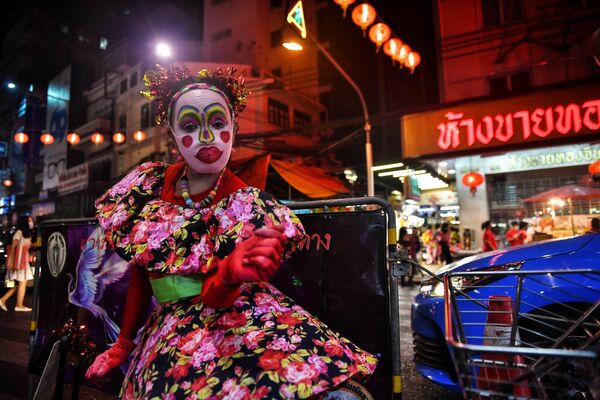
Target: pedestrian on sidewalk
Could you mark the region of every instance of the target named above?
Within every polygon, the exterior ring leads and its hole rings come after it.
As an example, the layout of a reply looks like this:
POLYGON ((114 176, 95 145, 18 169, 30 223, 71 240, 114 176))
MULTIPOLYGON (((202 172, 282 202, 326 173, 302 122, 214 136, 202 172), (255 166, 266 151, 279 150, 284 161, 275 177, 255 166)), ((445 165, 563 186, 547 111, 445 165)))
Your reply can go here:
POLYGON ((482 230, 484 231, 483 236, 483 251, 486 252, 491 251, 499 249, 498 248, 497 242, 494 234, 491 228, 491 221, 488 220, 482 223, 482 230))
POLYGON ((15 311, 20 312, 28 312, 32 309, 23 305, 26 289, 27 281, 34 279, 29 262, 29 249, 31 246, 31 237, 34 224, 32 218, 28 216, 21 216, 17 223, 17 229, 12 238, 12 244, 8 252, 7 261, 7 275, 6 280, 11 280, 19 282, 17 286, 9 289, 6 293, 0 300, 0 309, 7 311, 6 301, 17 291, 17 297, 15 311))

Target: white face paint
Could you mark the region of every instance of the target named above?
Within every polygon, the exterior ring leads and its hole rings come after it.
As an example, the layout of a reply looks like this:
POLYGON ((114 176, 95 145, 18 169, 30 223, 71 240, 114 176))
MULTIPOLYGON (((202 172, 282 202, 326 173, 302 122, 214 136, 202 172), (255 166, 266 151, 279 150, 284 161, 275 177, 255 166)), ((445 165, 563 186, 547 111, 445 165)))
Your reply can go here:
POLYGON ((170 122, 174 138, 180 153, 191 169, 200 174, 216 173, 224 169, 229 159, 233 143, 233 124, 231 112, 224 95, 216 91, 208 89, 193 89, 184 93, 178 98, 173 107, 173 113, 170 117, 170 122))

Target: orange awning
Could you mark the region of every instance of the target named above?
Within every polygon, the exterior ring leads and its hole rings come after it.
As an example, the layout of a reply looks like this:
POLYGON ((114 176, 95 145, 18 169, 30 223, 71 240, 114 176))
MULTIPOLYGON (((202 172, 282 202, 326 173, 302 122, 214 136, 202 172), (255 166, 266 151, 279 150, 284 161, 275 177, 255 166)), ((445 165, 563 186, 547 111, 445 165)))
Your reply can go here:
POLYGON ((270 160, 273 167, 282 177, 286 181, 297 190, 314 199, 319 199, 332 197, 338 194, 350 192, 339 178, 327 175, 323 168, 305 166, 300 164, 294 164, 279 160, 270 160))
POLYGON ((242 171, 238 172, 238 177, 247 184, 265 191, 269 163, 271 159, 271 154, 266 154, 255 159, 247 165, 246 165, 242 171))

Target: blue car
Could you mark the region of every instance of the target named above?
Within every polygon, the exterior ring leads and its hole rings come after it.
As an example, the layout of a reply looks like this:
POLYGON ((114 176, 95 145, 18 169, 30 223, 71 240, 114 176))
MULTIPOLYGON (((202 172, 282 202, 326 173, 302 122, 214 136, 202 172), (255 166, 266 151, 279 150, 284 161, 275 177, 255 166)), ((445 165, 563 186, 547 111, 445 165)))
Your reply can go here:
MULTIPOLYGON (((600 234, 587 234, 581 236, 529 244, 505 250, 490 252, 466 258, 448 265, 435 274, 442 278, 445 274, 472 271, 495 271, 512 270, 517 264, 520 271, 591 269, 596 271, 600 270, 600 234)), ((461 389, 444 336, 444 285, 433 278, 423 282, 419 294, 413 299, 411 321, 412 325, 414 346, 414 356, 416 367, 420 374, 436 383, 459 393, 461 389)), ((589 296, 589 302, 593 303, 598 300, 597 292, 589 296)))

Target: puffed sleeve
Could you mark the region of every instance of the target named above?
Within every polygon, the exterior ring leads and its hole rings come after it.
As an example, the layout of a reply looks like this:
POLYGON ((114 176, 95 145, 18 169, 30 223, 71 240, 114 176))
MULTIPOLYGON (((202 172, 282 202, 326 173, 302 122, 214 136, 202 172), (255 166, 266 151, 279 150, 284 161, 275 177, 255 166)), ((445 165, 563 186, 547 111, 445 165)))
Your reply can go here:
POLYGON ((218 209, 215 214, 219 222, 215 238, 215 245, 214 252, 219 258, 223 258, 230 254, 238 243, 248 238, 258 229, 265 226, 270 227, 277 225, 282 225, 284 229, 284 234, 288 239, 284 251, 283 258, 287 259, 296 250, 299 243, 303 240, 305 233, 303 226, 292 210, 279 202, 271 195, 256 188, 251 187, 239 191, 229 199, 226 205, 218 209))
POLYGON ((95 202, 97 216, 100 226, 104 229, 108 243, 125 261, 131 261, 135 253, 130 242, 130 236, 133 228, 138 220, 138 214, 148 202, 160 196, 162 180, 166 164, 149 162, 137 167, 111 188, 95 202))

